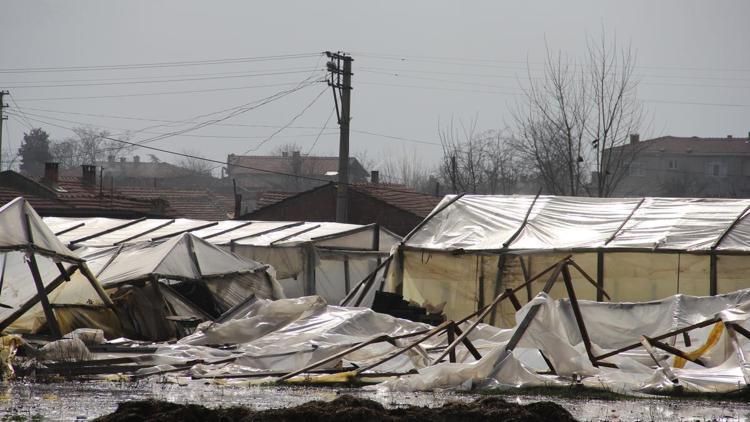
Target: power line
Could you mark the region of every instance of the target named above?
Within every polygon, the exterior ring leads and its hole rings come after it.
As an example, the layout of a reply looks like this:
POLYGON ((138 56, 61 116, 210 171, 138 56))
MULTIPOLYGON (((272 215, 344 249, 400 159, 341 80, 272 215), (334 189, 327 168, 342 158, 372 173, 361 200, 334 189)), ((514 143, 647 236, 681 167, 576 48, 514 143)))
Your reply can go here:
MULTIPOLYGON (((357 55, 367 57, 378 59, 402 62, 412 61, 419 62, 435 63, 454 64, 468 66, 475 66, 475 63, 505 63, 525 65, 533 64, 540 65, 544 65, 547 63, 538 61, 534 62, 515 60, 509 60, 468 58, 410 55, 400 55, 369 53, 358 52, 357 55)), ((728 68, 706 67, 671 66, 655 65, 637 65, 633 67, 639 68, 664 69, 686 71, 717 72, 750 72, 750 68, 728 68)), ((583 67, 588 65, 573 62, 569 62, 564 65, 578 66, 583 67)))
MULTIPOLYGON (((435 71, 427 70, 407 69, 406 72, 396 71, 388 68, 370 67, 364 67, 359 70, 368 73, 373 73, 410 78, 425 78, 414 76, 414 73, 407 72, 417 72, 420 74, 433 74, 451 76, 460 76, 505 79, 513 79, 519 82, 529 80, 528 74, 520 78, 518 74, 514 75, 506 75, 482 73, 457 72, 435 71)), ((687 83, 655 82, 648 82, 638 81, 637 85, 668 86, 708 87, 711 88, 733 88, 750 89, 750 86, 725 85, 711 84, 687 83)), ((533 77, 532 80, 543 80, 543 77, 533 77)), ((729 79, 740 81, 750 81, 750 79, 729 79)), ((728 80, 725 78, 706 78, 709 79, 718 79, 724 81, 728 80)), ((675 77, 675 79, 692 79, 690 78, 675 77)), ((641 78, 644 75, 634 75, 641 78)), ((650 77, 661 78, 655 75, 650 77)))
POLYGON ((286 129, 290 125, 292 124, 300 117, 327 91, 327 86, 308 104, 297 114, 285 125, 275 131, 254 147, 245 151, 242 155, 246 154, 251 151, 255 151, 263 145, 275 137, 279 133, 286 129))
POLYGON ((313 57, 321 55, 323 53, 302 53, 295 54, 268 56, 217 59, 167 62, 161 62, 130 64, 106 65, 84 66, 43 67, 10 68, 0 69, 0 73, 27 73, 50 72, 89 71, 135 69, 196 66, 239 63, 284 60, 290 60, 313 57))
MULTIPOLYGON (((360 84, 368 85, 385 86, 404 88, 450 91, 461 92, 469 92, 485 94, 495 94, 521 97, 525 96, 524 94, 498 91, 475 90, 434 86, 418 85, 398 84, 374 82, 360 82, 360 84)), ((732 103, 722 103, 700 102, 681 101, 646 99, 637 99, 640 101, 651 103, 662 103, 686 105, 712 106, 717 107, 750 107, 750 104, 732 103)))
MULTIPOLYGON (((317 82, 318 81, 309 81, 310 77, 297 84, 294 88, 284 91, 279 92, 259 101, 244 104, 240 106, 230 108, 222 111, 205 114, 189 119, 193 120, 198 117, 205 117, 233 110, 228 114, 220 118, 215 119, 199 123, 191 127, 173 132, 168 134, 160 135, 140 141, 142 143, 151 142, 182 134, 191 131, 196 130, 211 125, 216 124, 258 108, 269 103, 291 94, 317 82)), ((149 128, 158 127, 164 125, 157 125, 149 128)))
POLYGON ((41 85, 16 85, 6 86, 6 88, 18 89, 43 88, 81 87, 102 86, 131 85, 162 83, 187 82, 209 80, 237 79, 242 78, 259 77, 285 75, 304 73, 308 73, 310 70, 297 70, 299 71, 275 72, 234 75, 197 77, 155 80, 142 80, 130 81, 108 82, 84 83, 53 84, 41 85))
MULTIPOLYGON (((28 110, 71 115, 76 115, 126 120, 168 123, 180 123, 181 121, 170 120, 139 117, 104 114, 78 112, 44 109, 26 106, 23 110, 28 110)), ((243 124, 236 123, 218 123, 217 126, 236 127, 269 128, 276 128, 283 127, 280 125, 243 124)), ((287 128, 298 129, 319 129, 319 126, 290 126, 287 128)))
MULTIPOLYGON (((76 124, 83 126, 90 126, 107 129, 120 131, 126 134, 131 131, 130 129, 115 127, 87 122, 56 118, 51 116, 34 113, 24 112, 30 116, 34 116, 60 122, 76 124)), ((196 134, 183 134, 180 136, 196 138, 219 139, 235 139, 239 140, 258 139, 263 139, 267 136, 253 135, 233 135, 204 134, 200 135, 196 134)), ((319 135, 316 133, 301 133, 303 134, 288 135, 282 136, 287 138, 304 137, 315 137, 319 135)), ((155 135, 167 135, 170 133, 164 132, 140 131, 138 132, 141 133, 155 135)), ((338 132, 329 132, 325 134, 334 134, 338 132)), ((22 117, 22 114, 13 114, 17 116, 22 117)))
POLYGON ((317 144, 317 143, 327 126, 334 113, 336 110, 335 108, 331 108, 331 110, 325 122, 322 127, 321 127, 317 137, 316 138, 313 143, 308 150, 306 155, 308 155, 309 156, 312 151, 317 144))
POLYGON ((379 133, 372 132, 352 129, 352 132, 374 136, 390 139, 416 143, 432 145, 441 146, 442 148, 443 144, 441 143, 410 138, 407 138, 379 133))
POLYGON ((274 84, 255 85, 220 88, 193 90, 171 91, 152 92, 148 93, 125 94, 90 96, 49 97, 47 98, 29 98, 19 99, 18 102, 41 101, 74 100, 92 99, 115 98, 154 96, 165 95, 188 94, 212 92, 233 91, 247 89, 270 88, 272 87, 295 86, 297 83, 278 83, 274 84))
MULTIPOLYGON (((227 115, 214 119, 208 121, 200 122, 190 127, 144 139, 137 143, 142 144, 152 142, 179 135, 211 125, 228 119, 257 108, 286 96, 301 89, 316 83, 316 81, 310 81, 309 77, 298 83, 296 87, 288 90, 278 92, 270 96, 257 101, 251 102, 210 113, 207 113, 187 119, 189 121, 222 113, 229 112, 227 115)), ((163 126, 165 125, 155 125, 132 132, 133 133, 139 133, 155 127, 163 126)), ((40 121, 49 124, 51 123, 36 118, 30 118, 31 120, 40 121)), ((59 119, 52 118, 55 120, 63 120, 59 119)))
POLYGON ((8 81, 0 82, 0 84, 12 84, 16 83, 21 84, 46 83, 65 83, 88 82, 126 81, 141 80, 153 80, 208 76, 240 75, 257 72, 281 72, 309 70, 307 67, 286 67, 284 68, 252 69, 239 71, 227 72, 219 72, 185 73, 161 75, 155 75, 151 76, 147 75, 128 77, 95 78, 75 79, 34 80, 18 81, 8 81))

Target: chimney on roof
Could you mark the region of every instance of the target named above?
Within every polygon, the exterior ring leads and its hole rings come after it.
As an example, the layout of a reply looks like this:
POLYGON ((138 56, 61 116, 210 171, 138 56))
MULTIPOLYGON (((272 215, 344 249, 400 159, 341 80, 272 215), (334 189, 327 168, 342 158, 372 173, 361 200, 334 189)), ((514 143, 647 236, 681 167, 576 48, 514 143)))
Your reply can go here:
POLYGON ((733 139, 733 135, 727 135, 727 139, 733 139))
POLYGON ((81 180, 84 185, 96 185, 96 165, 82 165, 82 176, 81 180))
POLYGON ((379 171, 377 170, 373 170, 371 171, 370 182, 373 184, 379 184, 379 171))
POLYGON ((292 168, 294 175, 298 175, 302 173, 302 162, 301 158, 300 153, 299 151, 293 151, 292 154, 292 168))
POLYGON ((58 183, 59 171, 59 164, 56 162, 45 162, 45 168, 43 180, 42 179, 43 183, 50 185, 55 185, 58 183))
POLYGON ((639 138, 639 134, 630 134, 630 144, 633 145, 638 143, 640 139, 639 138))
POLYGON ((110 163, 114 163, 115 159, 115 155, 110 154, 109 156, 108 154, 107 161, 110 163))
POLYGON ((135 163, 139 163, 140 161, 140 157, 138 155, 134 155, 136 156, 133 156, 133 162, 135 163))
POLYGON ((282 151, 282 157, 288 157, 288 152, 286 151, 282 151))
POLYGON ((120 157, 120 163, 125 163, 126 161, 126 157, 120 157))

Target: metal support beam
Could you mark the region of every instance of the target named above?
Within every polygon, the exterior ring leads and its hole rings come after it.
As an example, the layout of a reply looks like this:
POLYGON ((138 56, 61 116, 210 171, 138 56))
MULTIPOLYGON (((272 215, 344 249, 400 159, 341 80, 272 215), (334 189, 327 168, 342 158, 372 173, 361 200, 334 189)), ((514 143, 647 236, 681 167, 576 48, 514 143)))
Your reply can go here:
POLYGON ((562 274, 570 302, 586 351, 588 357, 594 367, 598 367, 598 363, 591 349, 591 342, 580 310, 575 291, 572 283, 572 279, 568 267, 567 263, 562 266, 562 274))

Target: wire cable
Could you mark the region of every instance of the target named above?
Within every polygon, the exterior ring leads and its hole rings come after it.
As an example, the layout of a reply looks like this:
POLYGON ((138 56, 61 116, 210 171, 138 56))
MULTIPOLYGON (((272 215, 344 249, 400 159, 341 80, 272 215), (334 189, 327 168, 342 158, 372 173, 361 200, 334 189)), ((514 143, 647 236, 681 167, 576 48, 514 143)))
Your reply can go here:
POLYGON ((94 96, 78 96, 58 97, 36 98, 29 98, 19 99, 18 102, 43 101, 74 100, 96 99, 113 98, 139 97, 150 96, 171 95, 188 94, 212 92, 234 91, 239 90, 291 86, 295 86, 297 83, 276 83, 274 84, 252 85, 205 89, 172 91, 165 91, 145 93, 127 94, 102 95, 94 96))
POLYGON ((269 56, 230 58, 187 61, 161 62, 131 64, 80 66, 44 67, 8 68, 0 69, 0 73, 27 73, 50 72, 89 71, 114 70, 135 69, 196 66, 240 63, 299 59, 304 58, 308 58, 321 55, 324 53, 300 53, 298 54, 293 54, 269 56))

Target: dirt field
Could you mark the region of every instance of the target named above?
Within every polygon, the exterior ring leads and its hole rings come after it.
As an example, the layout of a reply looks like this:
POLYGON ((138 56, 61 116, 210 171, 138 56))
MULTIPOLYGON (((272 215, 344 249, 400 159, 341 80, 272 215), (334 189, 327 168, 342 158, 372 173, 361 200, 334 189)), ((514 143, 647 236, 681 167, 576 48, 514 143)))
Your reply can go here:
POLYGON ((95 420, 99 422, 172 421, 258 421, 319 422, 379 421, 405 422, 410 421, 455 422, 512 421, 566 422, 575 420, 565 409, 555 403, 542 401, 525 405, 510 403, 498 397, 484 397, 469 403, 452 402, 436 408, 409 406, 401 408, 388 409, 376 401, 345 395, 328 402, 322 401, 312 401, 295 407, 257 411, 238 407, 211 409, 198 405, 183 405, 159 401, 137 401, 120 404, 116 412, 95 420))
MULTIPOLYGON (((191 380, 185 385, 144 380, 137 382, 74 382, 40 383, 17 381, 0 385, 0 420, 56 420, 74 421, 89 420, 116 412, 122 402, 162 401, 184 405, 189 404, 206 406, 210 409, 222 409, 242 407, 254 412, 272 411, 299 406, 311 401, 331 402, 345 395, 375 403, 397 416, 400 408, 443 408, 442 413, 452 409, 462 409, 461 404, 470 404, 486 396, 470 393, 433 392, 382 393, 375 391, 366 391, 359 388, 340 388, 261 386, 242 383, 205 382, 191 380)), ((562 396, 521 390, 502 393, 499 397, 505 402, 523 406, 542 401, 555 402, 579 421, 750 421, 750 405, 746 403, 712 400, 690 400, 666 398, 632 399, 613 399, 604 394, 600 397, 568 395, 562 396)), ((437 419, 440 411, 425 418, 431 422, 437 419)), ((504 404, 494 402, 502 411, 504 404)), ((325 417, 331 413, 326 410, 325 417)))

